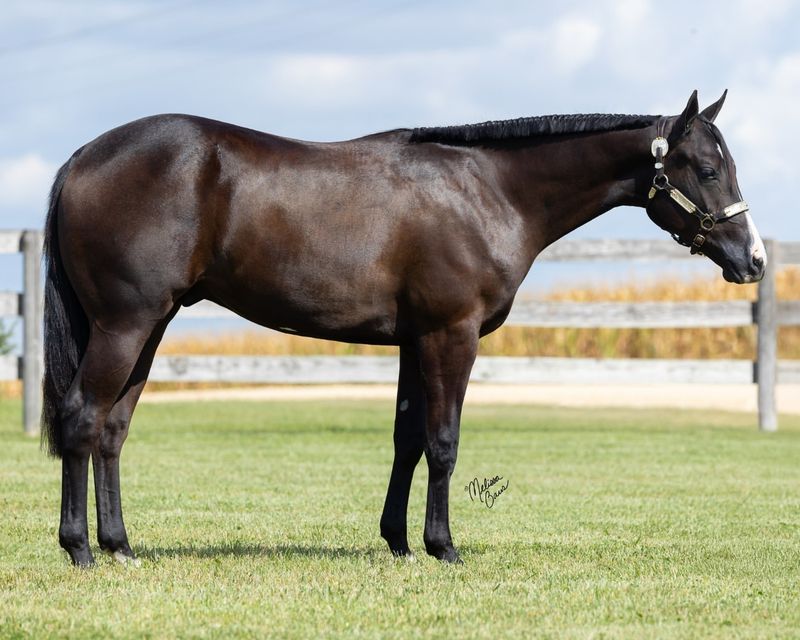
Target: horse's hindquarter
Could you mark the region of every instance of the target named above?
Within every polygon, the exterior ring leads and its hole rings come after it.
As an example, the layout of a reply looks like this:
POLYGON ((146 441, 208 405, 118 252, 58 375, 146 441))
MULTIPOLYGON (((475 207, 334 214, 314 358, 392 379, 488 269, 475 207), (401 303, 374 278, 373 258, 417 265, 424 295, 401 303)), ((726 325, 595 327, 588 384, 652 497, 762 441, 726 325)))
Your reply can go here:
POLYGON ((133 122, 107 132, 83 147, 74 157, 59 199, 58 234, 64 265, 72 285, 89 319, 101 321, 132 314, 153 317, 166 314, 180 296, 191 288, 203 267, 203 248, 209 245, 212 232, 200 217, 202 196, 198 191, 199 178, 209 149, 193 122, 182 117, 158 116, 133 122))

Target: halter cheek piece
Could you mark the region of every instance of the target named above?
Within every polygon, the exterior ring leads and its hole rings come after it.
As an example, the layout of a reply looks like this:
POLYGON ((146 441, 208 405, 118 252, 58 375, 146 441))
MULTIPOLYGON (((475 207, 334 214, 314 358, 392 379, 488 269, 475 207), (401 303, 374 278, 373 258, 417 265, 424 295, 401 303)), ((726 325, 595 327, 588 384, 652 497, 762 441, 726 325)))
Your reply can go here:
POLYGON ((653 183, 647 198, 651 201, 658 193, 665 192, 680 206, 687 212, 699 219, 699 228, 691 243, 685 242, 675 233, 670 234, 681 245, 690 247, 691 254, 702 254, 701 249, 705 242, 707 236, 714 228, 717 223, 749 210, 748 205, 743 201, 739 201, 724 208, 720 213, 714 214, 705 212, 687 197, 677 188, 671 184, 665 172, 663 160, 670 148, 662 130, 666 122, 662 119, 658 125, 658 134, 651 144, 651 152, 656 160, 655 164, 656 174, 653 179, 653 183))

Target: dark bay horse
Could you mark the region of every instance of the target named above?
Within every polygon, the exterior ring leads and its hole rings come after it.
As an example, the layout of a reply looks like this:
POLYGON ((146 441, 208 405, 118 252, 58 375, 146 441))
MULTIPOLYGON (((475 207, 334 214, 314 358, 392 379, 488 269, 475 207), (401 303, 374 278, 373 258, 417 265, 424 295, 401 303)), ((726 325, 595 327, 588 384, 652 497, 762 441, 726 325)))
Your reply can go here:
POLYGON ((429 470, 424 540, 427 553, 447 562, 459 561, 449 530, 448 491, 457 453, 462 402, 480 337, 500 327, 509 312, 517 290, 541 249, 604 212, 621 204, 645 207, 649 216, 678 241, 718 263, 729 282, 754 282, 762 277, 767 257, 738 189, 733 160, 714 122, 725 97, 699 112, 696 91, 679 116, 577 115, 538 117, 454 127, 396 130, 338 143, 300 142, 197 117, 169 114, 142 119, 109 131, 75 152, 55 177, 46 226, 45 360, 43 439, 50 453, 63 459, 60 543, 76 565, 92 565, 86 514, 89 458, 93 463, 100 548, 122 561, 135 559, 123 524, 118 461, 134 410, 165 328, 180 307, 208 298, 263 326, 326 339, 400 346, 400 369, 394 435, 394 459, 380 530, 394 555, 408 555, 406 516, 412 473, 424 452, 429 470))

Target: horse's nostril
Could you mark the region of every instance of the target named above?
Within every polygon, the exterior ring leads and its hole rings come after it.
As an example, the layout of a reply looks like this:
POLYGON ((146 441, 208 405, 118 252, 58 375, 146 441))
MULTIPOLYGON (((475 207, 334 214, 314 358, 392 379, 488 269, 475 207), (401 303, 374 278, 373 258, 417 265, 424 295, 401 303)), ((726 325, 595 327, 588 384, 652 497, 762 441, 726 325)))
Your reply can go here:
POLYGON ((753 266, 756 270, 760 272, 764 266, 764 258, 759 255, 752 255, 752 262, 753 266))

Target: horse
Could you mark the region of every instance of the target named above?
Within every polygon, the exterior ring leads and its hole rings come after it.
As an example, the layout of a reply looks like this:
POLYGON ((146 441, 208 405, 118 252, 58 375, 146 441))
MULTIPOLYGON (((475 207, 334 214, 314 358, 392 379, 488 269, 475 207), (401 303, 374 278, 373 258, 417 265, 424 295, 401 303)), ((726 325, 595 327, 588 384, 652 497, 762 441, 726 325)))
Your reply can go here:
POLYGON ((501 326, 536 256, 551 243, 620 204, 645 208, 648 217, 694 253, 702 253, 721 267, 724 279, 736 283, 756 282, 763 276, 767 255, 738 188, 734 160, 714 123, 727 94, 700 112, 696 90, 678 116, 605 115, 601 114, 540 116, 459 126, 398 129, 335 143, 303 142, 189 115, 169 114, 142 118, 109 131, 77 150, 58 171, 51 189, 45 232, 45 298, 42 442, 48 453, 62 460, 62 494, 59 541, 75 566, 93 565, 86 515, 89 459, 93 464, 99 548, 121 562, 138 562, 127 537, 121 506, 119 460, 132 416, 165 329, 180 307, 209 299, 260 325, 285 332, 339 341, 399 346, 400 365, 394 426, 394 457, 379 530, 394 556, 410 556, 406 519, 412 475, 424 452, 429 472, 423 542, 427 553, 447 563, 461 562, 451 536, 448 512, 450 479, 456 463, 462 404, 480 338, 501 326))

